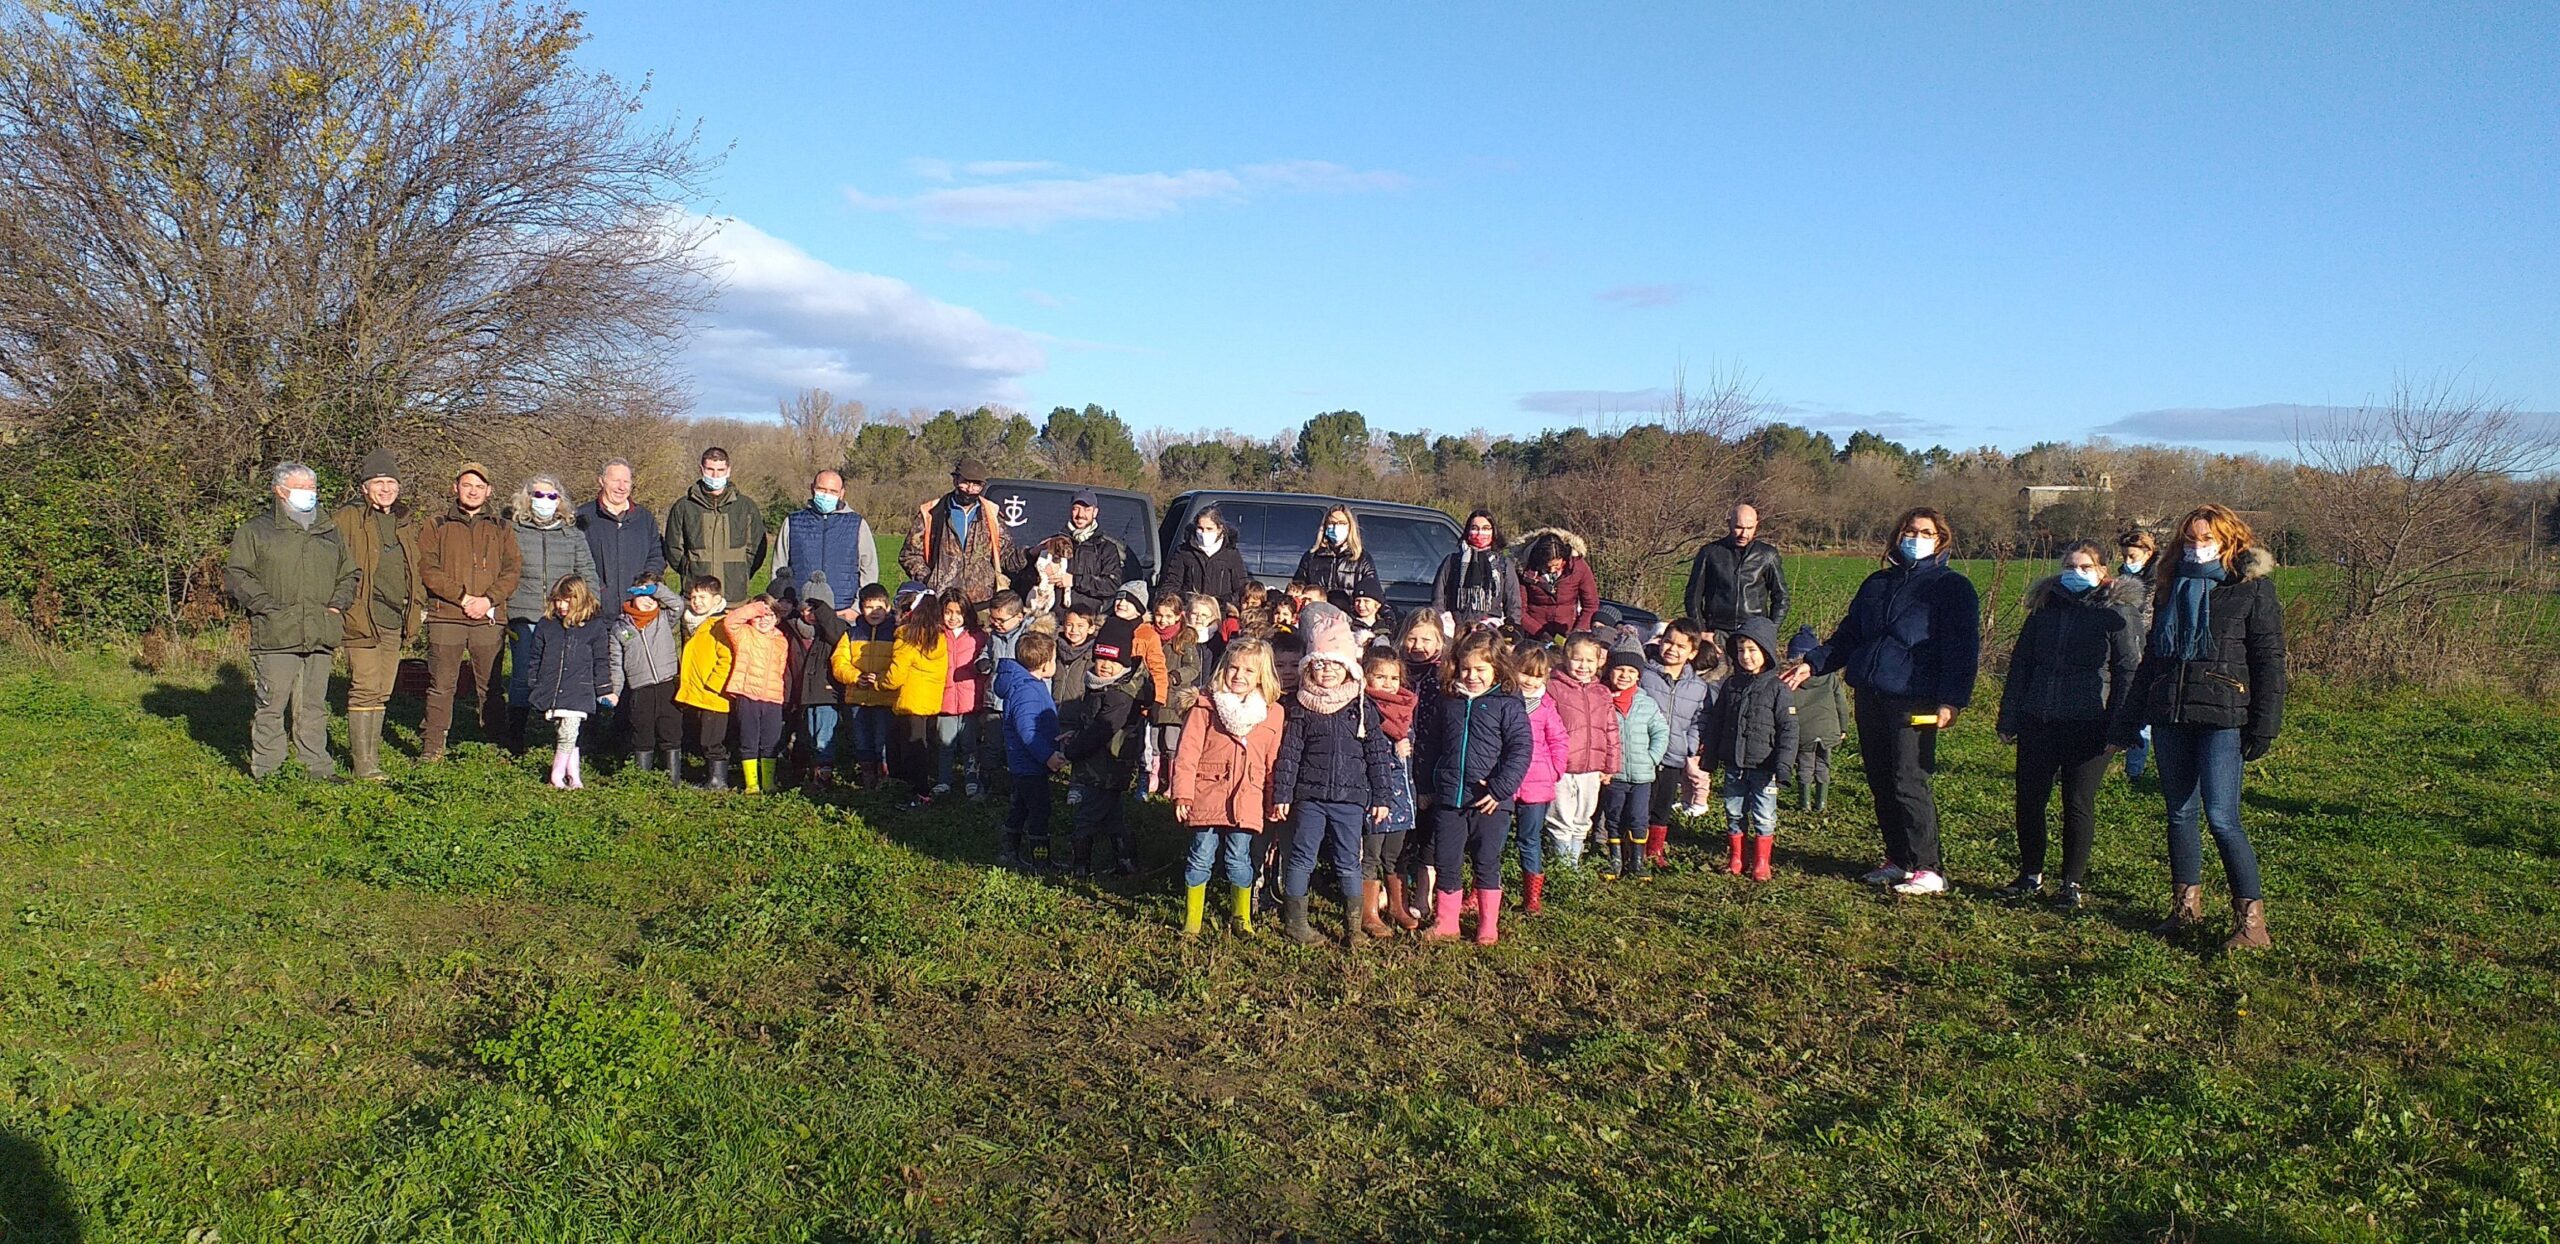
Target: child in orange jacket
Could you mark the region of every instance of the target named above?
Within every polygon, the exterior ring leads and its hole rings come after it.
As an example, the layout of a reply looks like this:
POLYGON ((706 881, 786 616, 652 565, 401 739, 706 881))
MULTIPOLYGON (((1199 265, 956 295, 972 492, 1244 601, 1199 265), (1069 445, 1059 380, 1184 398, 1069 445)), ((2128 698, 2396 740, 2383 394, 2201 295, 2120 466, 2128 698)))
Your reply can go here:
POLYGON ((729 612, 719 624, 735 656, 723 693, 730 702, 745 790, 770 793, 778 784, 778 768, 793 661, 793 645, 780 626, 781 616, 772 597, 757 597, 729 612))

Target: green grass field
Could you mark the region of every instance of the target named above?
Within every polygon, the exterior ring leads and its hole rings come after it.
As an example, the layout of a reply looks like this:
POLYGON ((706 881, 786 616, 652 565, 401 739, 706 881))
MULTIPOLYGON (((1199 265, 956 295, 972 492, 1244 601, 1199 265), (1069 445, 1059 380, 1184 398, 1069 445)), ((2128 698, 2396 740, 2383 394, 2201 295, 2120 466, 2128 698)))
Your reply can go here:
MULTIPOLYGON (((249 782, 241 772, 248 695, 236 667, 154 676, 110 656, 16 658, 0 689, 0 1240, 31 1240, 1687 1239, 2549 1239, 2560 1196, 2560 721, 2522 704, 2301 694, 2280 748, 2252 772, 2247 808, 2268 876, 2275 951, 2238 960, 2144 936, 2166 890, 2153 802, 2110 779, 2088 910, 2074 919, 1985 901, 2009 870, 2006 758, 1978 716, 1951 733, 1941 782, 1956 895, 1900 902, 1853 881, 1873 856, 1864 789, 1844 781, 1827 816, 1783 815, 1776 882, 1758 886, 1687 868, 1647 886, 1560 875, 1546 916, 1506 920, 1503 945, 1302 950, 1272 939, 1180 941, 1174 835, 1160 809, 1139 817, 1145 877, 1099 886, 1029 881, 992 870, 994 809, 714 795, 610 776, 575 794, 542 787, 543 753, 513 761, 473 744, 433 771, 397 761, 388 787, 249 782)), ((414 703, 394 713, 400 755, 414 748, 414 703)))

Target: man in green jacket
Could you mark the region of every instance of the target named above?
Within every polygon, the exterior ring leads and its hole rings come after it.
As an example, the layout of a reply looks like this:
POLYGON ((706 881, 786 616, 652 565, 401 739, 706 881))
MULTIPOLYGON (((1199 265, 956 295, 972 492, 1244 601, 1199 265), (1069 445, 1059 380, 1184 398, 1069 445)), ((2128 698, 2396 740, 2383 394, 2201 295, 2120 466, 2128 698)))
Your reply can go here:
POLYGON ((667 566, 680 584, 700 575, 719 578, 730 600, 745 600, 754 574, 766 563, 766 523, 758 506, 732 486, 728 452, 717 446, 706 449, 700 460, 700 476, 693 486, 667 509, 664 550, 667 566))
POLYGON ((355 602, 360 571, 331 518, 318 510, 316 473, 301 462, 281 464, 272 475, 273 508, 235 531, 225 573, 226 590, 250 616, 252 666, 256 699, 250 734, 250 773, 260 779, 280 768, 287 758, 286 716, 291 713, 291 750, 316 780, 338 780, 326 747, 327 683, 344 630, 345 613, 355 602))
POLYGON ((390 450, 377 448, 363 459, 358 471, 358 497, 331 516, 359 571, 355 604, 345 613, 343 649, 350 675, 347 712, 354 776, 368 780, 386 780, 380 758, 386 713, 405 641, 422 630, 424 592, 421 583, 417 520, 401 502, 401 485, 390 450))

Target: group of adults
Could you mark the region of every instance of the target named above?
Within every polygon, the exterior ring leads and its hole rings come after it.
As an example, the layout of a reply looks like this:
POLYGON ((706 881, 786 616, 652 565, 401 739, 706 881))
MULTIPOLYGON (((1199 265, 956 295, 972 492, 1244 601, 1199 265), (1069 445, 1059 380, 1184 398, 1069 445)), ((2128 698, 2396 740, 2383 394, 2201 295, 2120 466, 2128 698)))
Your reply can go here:
MULTIPOLYGON (((337 776, 326 746, 326 682, 338 651, 349 663, 349 745, 356 777, 380 779, 384 718, 405 644, 423 634, 429 675, 420 759, 441 759, 465 672, 479 689, 483 736, 520 743, 527 711, 527 646, 553 583, 580 574, 607 600, 672 575, 679 585, 710 577, 740 596, 772 553, 773 579, 799 598, 849 610, 880 573, 871 524, 847 504, 840 472, 817 472, 806 503, 769 534, 762 510, 732 486, 729 454, 714 446, 700 455, 698 475, 660 521, 633 497, 633 467, 620 458, 602 465, 592 498, 574 502, 558 474, 532 474, 500 508, 487 467, 466 461, 428 514, 409 508, 390 452, 365 457, 351 502, 324 513, 313 469, 290 461, 272 474, 273 506, 235 532, 225 585, 249 616, 254 693, 249 769, 261 778, 294 758, 323 780, 337 776), (513 649, 510 680, 496 679, 501 653, 513 649)), ((2015 807, 2021 873, 2000 895, 2021 900, 2044 892, 2048 802, 2061 787, 2065 852, 2054 904, 2078 905, 2094 834, 2094 796, 2112 755, 2148 751, 2164 798, 2172 879, 2170 934, 2202 922, 2200 820, 2213 834, 2233 900, 2232 948, 2268 945, 2258 866, 2238 816, 2241 765, 2264 754, 2280 729, 2286 681, 2281 607, 2268 576, 2274 561, 2231 509, 2207 504, 2184 517, 2164 554, 2139 530, 2125 535, 2112 573, 2102 546, 2083 540, 2064 550, 2058 572, 2035 583, 2004 685, 1996 732, 2018 748, 2015 807)), ((1971 581, 1948 564, 1957 536, 1942 512, 1918 506, 1900 516, 1879 568, 1861 584, 1843 620, 1790 682, 1838 671, 1855 693, 1853 716, 1886 860, 1866 879, 1914 896, 1944 891, 1933 781, 1937 738, 1970 705, 1981 655, 1980 604, 1971 581)), ((950 488, 907 514, 899 570, 935 595, 982 605, 1009 585, 1043 608, 1107 611, 1132 567, 1127 549, 1101 529, 1098 497, 1075 494, 1063 530, 1035 543, 1010 539, 977 459, 955 462, 950 488)), ((1491 625, 1550 639, 1591 630, 1602 608, 1587 546, 1553 527, 1508 543, 1491 511, 1474 510, 1434 577, 1431 605, 1456 629, 1491 625)), ((1781 552, 1759 537, 1759 513, 1744 504, 1692 559, 1683 606, 1718 642, 1755 618, 1782 628, 1791 604, 1781 552)), ((1229 524, 1209 507, 1168 557, 1156 588, 1239 603, 1251 579, 1229 524)), ((1351 509, 1327 510, 1292 578, 1334 597, 1383 599, 1384 591, 1351 509)))

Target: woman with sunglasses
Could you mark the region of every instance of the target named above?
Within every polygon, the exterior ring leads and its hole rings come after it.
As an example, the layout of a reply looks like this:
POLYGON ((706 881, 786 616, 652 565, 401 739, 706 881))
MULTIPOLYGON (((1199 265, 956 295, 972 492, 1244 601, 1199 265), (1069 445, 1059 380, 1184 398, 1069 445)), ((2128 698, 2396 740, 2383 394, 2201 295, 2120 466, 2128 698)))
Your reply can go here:
POLYGON ((506 604, 510 654, 509 658, 507 747, 521 751, 528 711, 533 633, 547 611, 552 587, 573 573, 593 585, 598 573, 589 544, 575 523, 575 506, 557 476, 539 473, 525 480, 508 510, 522 559, 520 577, 506 604))

